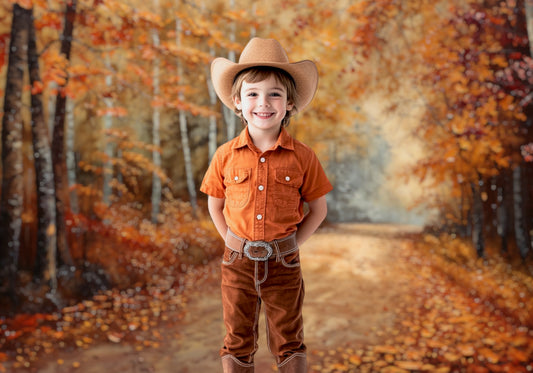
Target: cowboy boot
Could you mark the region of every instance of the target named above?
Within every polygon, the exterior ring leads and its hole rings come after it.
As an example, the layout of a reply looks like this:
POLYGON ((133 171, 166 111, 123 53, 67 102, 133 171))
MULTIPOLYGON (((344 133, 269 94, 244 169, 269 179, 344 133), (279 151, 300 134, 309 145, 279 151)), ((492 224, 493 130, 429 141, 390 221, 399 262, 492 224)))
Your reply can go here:
POLYGON ((306 355, 302 353, 295 353, 282 362, 282 363, 278 365, 278 371, 281 373, 307 373, 307 366, 306 355))
POLYGON ((254 363, 246 363, 242 362, 235 357, 231 355, 224 355, 221 359, 223 370, 224 373, 254 373, 254 363))

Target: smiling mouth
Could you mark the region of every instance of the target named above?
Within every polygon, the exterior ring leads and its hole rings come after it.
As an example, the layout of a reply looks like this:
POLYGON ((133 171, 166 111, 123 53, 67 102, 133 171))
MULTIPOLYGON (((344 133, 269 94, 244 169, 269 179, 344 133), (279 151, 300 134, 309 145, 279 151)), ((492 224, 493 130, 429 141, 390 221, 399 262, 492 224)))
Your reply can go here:
POLYGON ((275 114, 273 113, 257 113, 256 111, 255 115, 260 118, 263 119, 267 119, 273 116, 275 114))

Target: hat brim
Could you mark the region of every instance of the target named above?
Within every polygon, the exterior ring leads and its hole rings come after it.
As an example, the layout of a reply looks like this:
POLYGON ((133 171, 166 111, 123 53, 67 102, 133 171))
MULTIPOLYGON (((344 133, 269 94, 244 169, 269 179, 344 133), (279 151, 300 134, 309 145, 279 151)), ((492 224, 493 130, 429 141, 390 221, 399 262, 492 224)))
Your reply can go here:
POLYGON ((211 77, 215 91, 224 105, 233 110, 234 108, 233 98, 231 96, 232 87, 236 76, 242 71, 249 68, 262 66, 278 68, 285 71, 293 77, 296 88, 297 96, 294 103, 299 113, 310 103, 314 96, 317 89, 318 81, 318 71, 314 62, 307 60, 291 63, 262 62, 244 63, 236 63, 222 57, 219 57, 214 59, 211 65, 211 77))

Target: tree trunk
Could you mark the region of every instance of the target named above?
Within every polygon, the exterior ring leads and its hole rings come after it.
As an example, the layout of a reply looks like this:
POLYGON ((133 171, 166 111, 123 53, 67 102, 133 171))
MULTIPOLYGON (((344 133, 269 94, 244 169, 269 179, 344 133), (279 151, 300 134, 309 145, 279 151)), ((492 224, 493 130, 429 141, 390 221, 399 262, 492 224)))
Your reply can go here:
POLYGON ((525 12, 527 25, 527 29, 529 42, 530 56, 532 56, 533 58, 533 0, 525 0, 525 12))
POLYGON ((471 184, 472 192, 473 203, 472 214, 472 238, 475 250, 479 258, 484 257, 484 250, 485 248, 483 226, 484 217, 483 210, 483 203, 481 195, 480 185, 471 184))
MULTIPOLYGON (((237 117, 234 112, 230 109, 224 105, 222 106, 223 112, 223 116, 225 120, 227 133, 227 139, 228 141, 232 139, 236 136, 236 127, 237 117)), ((231 25, 231 28, 229 37, 231 42, 234 43, 236 39, 236 25, 234 20, 231 25)), ((231 50, 228 54, 228 59, 233 62, 237 61, 236 60, 235 52, 231 50)), ((235 0, 230 0, 230 9, 234 11, 235 5, 235 0)))
POLYGON ((524 218, 523 209, 524 202, 523 193, 521 171, 521 167, 519 164, 513 171, 513 189, 514 223, 516 244, 520 255, 524 260, 530 251, 530 241, 526 227, 526 223, 524 218))
POLYGON ((182 111, 179 112, 180 133, 185 165, 186 178, 188 191, 193 214, 193 216, 196 216, 197 206, 197 196, 194 179, 192 161, 191 152, 189 143, 186 113, 182 111))
MULTIPOLYGON (((55 118, 55 114, 56 96, 52 95, 49 95, 48 102, 47 101, 48 111, 48 119, 47 117, 50 138, 52 139, 53 137, 54 126, 55 118)), ((57 90, 58 88, 57 83, 55 82, 50 82, 49 84, 50 90, 57 90)))
MULTIPOLYGON (((56 270, 56 227, 55 196, 52 161, 52 157, 47 125, 44 116, 41 91, 31 93, 31 122, 35 172, 36 176, 37 206, 38 223, 37 234, 37 248, 35 270, 36 279, 43 280, 49 285, 51 290, 55 291, 57 287, 56 270)), ((29 26, 28 55, 30 83, 32 87, 41 84, 33 14, 33 9, 29 26)))
MULTIPOLYGON (((113 144, 109 141, 107 131, 112 129, 113 119, 110 113, 108 113, 103 117, 105 134, 107 140, 105 143, 105 151, 106 159, 104 159, 103 174, 103 202, 105 205, 109 205, 112 192, 111 187, 111 183, 113 176, 113 169, 111 160, 113 156, 113 144)), ((111 90, 112 88, 112 75, 108 74, 105 79, 106 89, 111 90)), ((113 105, 113 101, 111 97, 105 97, 104 101, 106 108, 111 109, 113 105)), ((109 60, 109 56, 106 56, 106 66, 109 71, 111 71, 111 65, 109 60)))
POLYGON ((467 188, 464 184, 460 184, 460 196, 461 194, 459 211, 460 215, 460 223, 459 230, 460 228, 459 236, 463 238, 469 236, 469 229, 470 225, 469 223, 470 215, 468 211, 466 200, 467 200, 467 188))
MULTIPOLYGON (((73 261, 69 251, 67 239, 66 214, 70 208, 70 203, 67 176, 67 169, 65 151, 65 131, 66 97, 64 87, 60 87, 56 99, 56 103, 54 119, 54 127, 52 143, 52 157, 54 169, 54 180, 56 195, 56 216, 57 238, 57 247, 60 264, 64 264, 68 266, 73 266, 73 261)), ((69 0, 67 4, 64 20, 61 48, 60 52, 64 55, 67 60, 70 60, 70 55, 75 17, 76 13, 76 0, 69 0)))
POLYGON ((4 103, 4 114, 2 120, 2 179, 0 207, 0 273, 7 276, 8 291, 12 299, 16 302, 17 269, 20 250, 20 237, 22 225, 22 216, 23 200, 22 196, 23 184, 23 167, 22 144, 23 123, 21 114, 24 71, 27 65, 27 55, 25 51, 28 41, 28 25, 31 21, 31 12, 14 3, 11 31, 4 103))
POLYGON ((505 169, 501 178, 501 182, 497 189, 497 201, 498 205, 497 210, 497 231, 501 241, 501 252, 504 254, 508 254, 509 225, 509 202, 511 199, 509 195, 510 187, 511 183, 506 170, 505 169))
MULTIPOLYGON (((152 157, 153 165, 157 168, 161 168, 161 160, 160 147, 161 143, 160 138, 160 111, 159 107, 154 107, 152 115, 152 141, 155 149, 152 152, 152 157)), ((160 210, 161 196, 161 178, 153 171, 152 178, 152 189, 151 202, 152 206, 151 219, 152 223, 157 223, 160 210)), ((160 85, 159 80, 160 76, 160 62, 158 57, 156 57, 153 62, 153 93, 154 99, 157 99, 160 93, 160 85)), ((153 28, 152 33, 153 46, 157 54, 160 44, 159 34, 157 30, 153 28)), ((156 0, 155 5, 156 11, 159 11, 159 2, 156 0)))
MULTIPOLYGON (((218 135, 217 126, 217 120, 215 114, 209 116, 208 142, 208 161, 210 162, 218 146, 217 139, 218 135)), ((210 75, 210 67, 206 66, 207 85, 210 102, 211 107, 214 109, 217 103, 217 98, 216 93, 214 89, 210 75)), ((212 59, 216 58, 215 57, 215 49, 212 45, 209 48, 209 53, 212 59)), ((202 0, 201 5, 202 12, 206 11, 205 10, 205 2, 202 0)))
MULTIPOLYGON (((183 110, 179 110, 179 124, 182 149, 184 158, 186 178, 188 191, 193 214, 196 217, 197 205, 197 196, 194 178, 191 153, 188 134, 187 119, 186 114, 183 110)), ((182 32, 180 20, 176 19, 176 43, 178 47, 181 47, 181 36, 182 32)), ((178 58, 177 67, 177 74, 179 79, 183 78, 183 71, 181 62, 178 58)), ((177 95, 180 100, 184 101, 184 94, 181 92, 177 95)))
MULTIPOLYGON (((217 121, 215 115, 210 115, 209 120, 208 145, 208 154, 209 160, 210 162, 217 148, 217 121)), ((214 108, 217 102, 217 97, 211 79, 207 79, 208 93, 209 93, 210 101, 211 106, 214 108)), ((212 46, 210 49, 210 54, 214 59, 215 55, 215 51, 212 46)), ((210 72, 208 67, 208 76, 210 72)))
POLYGON ((77 195, 76 191, 71 188, 73 186, 77 183, 76 170, 77 169, 75 152, 74 151, 75 134, 74 117, 74 105, 72 99, 67 102, 66 124, 67 122, 66 131, 66 144, 65 142, 66 150, 67 176, 69 189, 71 191, 69 195, 70 201, 70 209, 74 215, 75 214, 79 213, 79 208, 77 195))

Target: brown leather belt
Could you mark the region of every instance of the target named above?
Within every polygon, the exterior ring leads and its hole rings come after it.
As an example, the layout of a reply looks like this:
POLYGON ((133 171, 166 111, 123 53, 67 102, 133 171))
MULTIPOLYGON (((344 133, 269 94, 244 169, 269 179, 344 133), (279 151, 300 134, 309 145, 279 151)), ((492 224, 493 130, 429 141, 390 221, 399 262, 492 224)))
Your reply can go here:
POLYGON ((230 249, 239 253, 239 258, 242 258, 243 255, 254 261, 266 261, 274 257, 279 261, 281 257, 285 256, 298 250, 298 247, 296 239, 296 232, 282 239, 277 239, 269 242, 261 241, 250 241, 244 238, 238 236, 228 229, 226 236, 225 245, 230 249))

